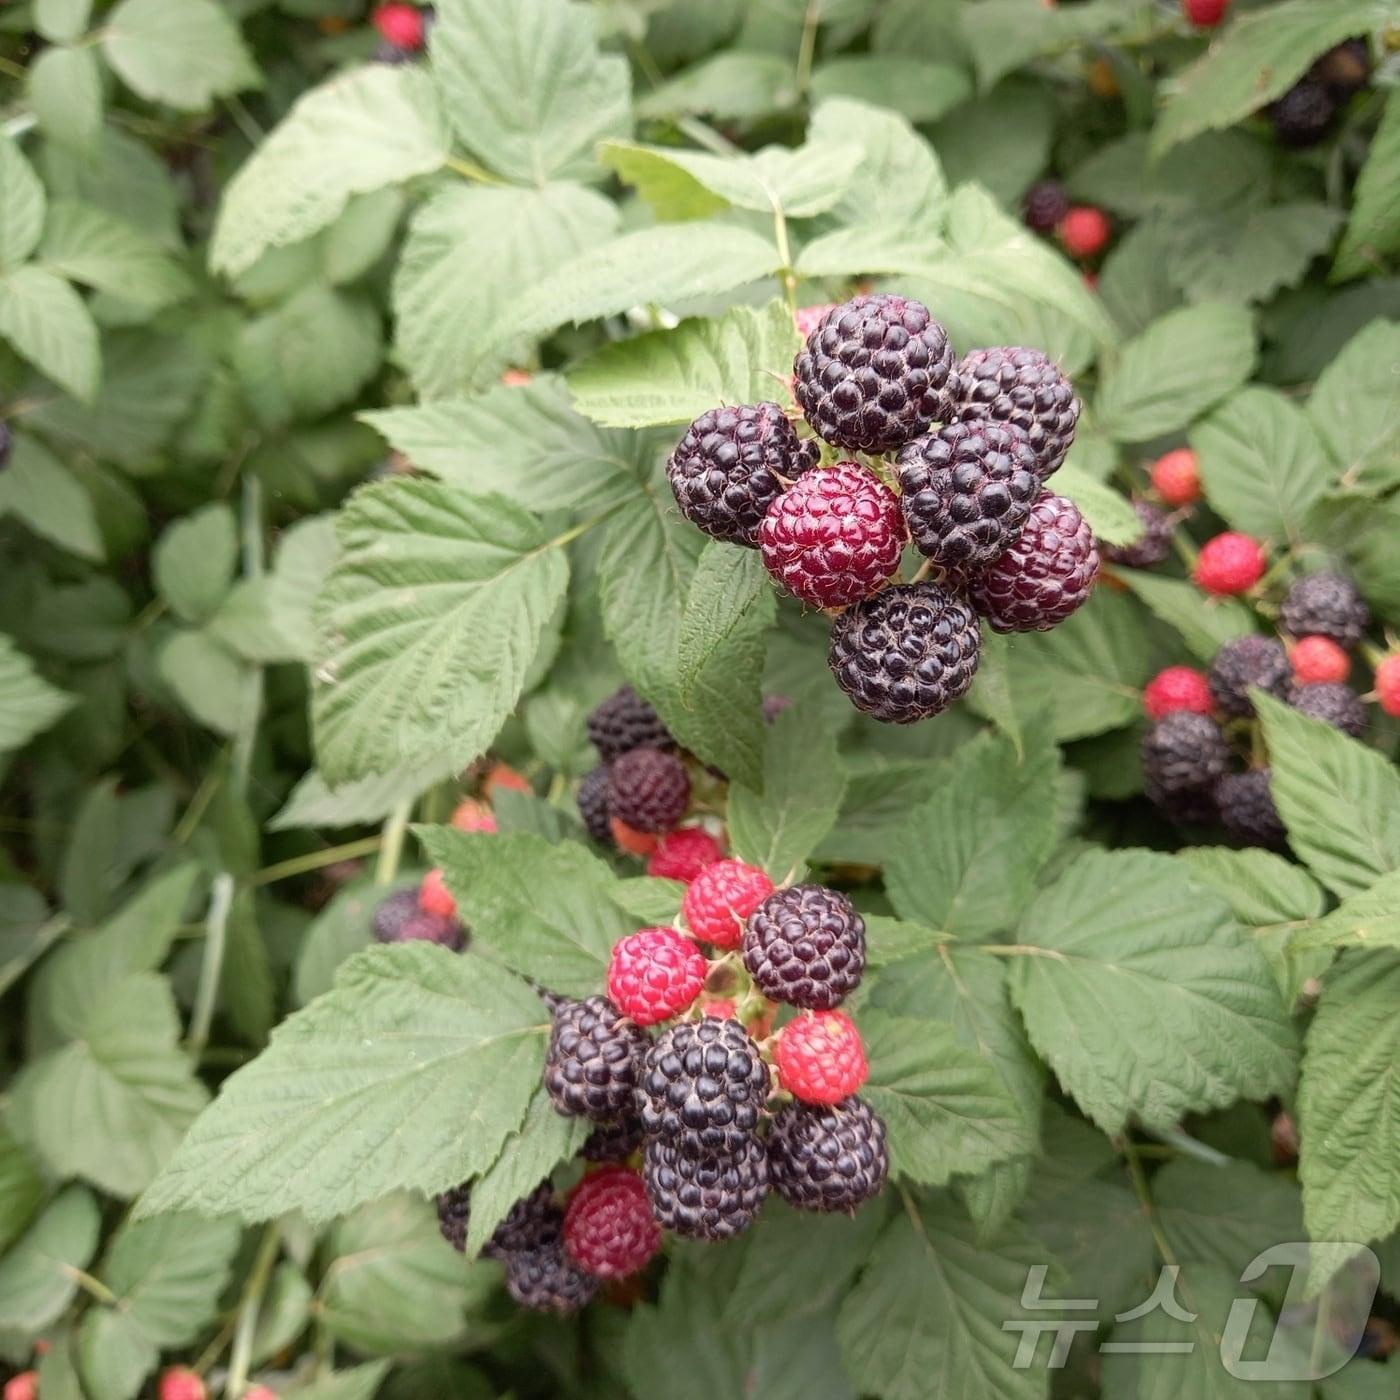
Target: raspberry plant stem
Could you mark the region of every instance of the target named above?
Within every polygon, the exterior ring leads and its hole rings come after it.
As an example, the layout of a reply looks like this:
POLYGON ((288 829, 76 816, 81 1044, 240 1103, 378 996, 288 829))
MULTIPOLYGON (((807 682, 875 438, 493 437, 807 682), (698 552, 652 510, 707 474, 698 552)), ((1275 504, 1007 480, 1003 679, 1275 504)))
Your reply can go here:
POLYGON ((256 1330, 263 1298, 280 1251, 280 1226, 275 1221, 267 1226, 241 1299, 224 1394, 232 1400, 241 1395, 246 1388, 256 1330))
POLYGON ((186 1045, 191 1054, 198 1057, 207 1042, 211 1028, 226 945, 228 920, 235 891, 235 879, 229 872, 222 871, 214 878, 206 923, 205 945, 186 1045))
POLYGON ((396 804, 383 826, 378 860, 375 875, 375 882, 381 886, 391 884, 397 876, 407 827, 412 812, 412 800, 408 799, 396 804))
POLYGON ((320 869, 338 862, 375 854, 381 848, 382 836, 375 835, 285 860, 264 868, 251 877, 249 883, 255 886, 265 885, 320 869))
POLYGON ((1150 1191, 1148 1182, 1135 1146, 1128 1135, 1124 1134, 1117 1144, 1122 1152, 1128 1172, 1159 1254, 1165 1264, 1179 1269, 1179 1264, 1162 1228, 1150 1191))

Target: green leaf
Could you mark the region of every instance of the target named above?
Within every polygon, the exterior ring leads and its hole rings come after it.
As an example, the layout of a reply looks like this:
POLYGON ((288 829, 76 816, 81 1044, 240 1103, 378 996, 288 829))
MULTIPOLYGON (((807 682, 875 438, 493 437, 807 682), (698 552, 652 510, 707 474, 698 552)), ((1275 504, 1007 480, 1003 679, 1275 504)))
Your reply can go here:
POLYGON ((46 38, 55 43, 67 43, 81 36, 90 21, 92 0, 36 0, 34 8, 34 21, 36 29, 46 38))
POLYGON ((973 1225, 948 1195, 934 1195, 908 1201, 908 1210, 896 1211, 872 1252, 867 1269, 841 1305, 837 1333, 847 1372, 861 1378, 862 1388, 886 1400, 1044 1400, 1046 1378, 1034 1368, 1016 1369, 1012 1364, 1018 1341, 1002 1324, 1024 1316, 1018 1302, 1030 1268, 1041 1259, 1033 1242, 1018 1234, 1002 1236, 987 1248, 976 1238, 973 1225))
POLYGON ((48 1193, 48 1187, 31 1156, 13 1135, 4 1119, 0 1117, 0 1255, 4 1252, 29 1224, 48 1193))
POLYGON ((70 201, 55 201, 50 207, 38 259, 57 274, 141 306, 159 308, 181 299, 193 290, 193 283, 179 264, 150 237, 121 220, 91 206, 70 201))
POLYGON ((45 220, 46 198, 43 186, 13 138, 0 131, 0 272, 24 263, 38 245, 45 220))
POLYGON ((892 1171, 926 1185, 944 1185, 955 1175, 977 1175, 1000 1161, 1034 1152, 1037 1136, 1007 1087, 995 1063, 979 1051, 964 1047, 947 1023, 870 1011, 862 1013, 861 1025, 871 1072, 860 1094, 887 1123, 892 1171))
POLYGON ((0 635, 0 754, 21 748, 35 736, 48 728, 75 704, 75 699, 47 683, 35 672, 31 662, 14 644, 11 638, 0 635))
POLYGON ((1012 970, 1012 995, 1022 1013, 1031 1041, 1087 1115, 1107 1132, 1120 1132, 1132 1117, 1149 1127, 1173 1127, 1184 1114, 1286 1090, 1294 1075, 1294 1035, 1262 955, 1235 925, 1223 900, 1184 880, 1185 867, 1168 856, 1127 850, 1086 853, 1033 903, 1022 922, 1019 938, 1036 952, 1018 957, 1012 970))
POLYGON ((1181 429, 1243 385, 1253 368, 1256 350, 1253 322, 1247 310, 1222 304, 1208 303, 1168 313, 1123 347, 1115 363, 1103 379, 1095 406, 1097 427, 1122 442, 1143 442, 1181 429))
POLYGON ((1331 456, 1343 483, 1367 489, 1389 489, 1400 484, 1400 425, 1396 412, 1397 392, 1390 366, 1400 354, 1400 326, 1378 319, 1356 334, 1319 376, 1308 402, 1308 415, 1331 456))
POLYGON ((1372 0, 1288 0, 1263 12, 1244 14, 1229 25, 1199 59, 1181 74, 1152 134, 1152 153, 1159 156, 1176 144, 1206 130, 1230 126, 1287 91, 1320 53, 1349 37, 1369 31, 1380 20, 1381 8, 1372 0))
POLYGON ((641 97, 636 104, 638 115, 648 117, 707 115, 741 120, 759 117, 791 108, 799 101, 790 57, 731 49, 714 55, 686 69, 641 97))
POLYGON ((227 96, 258 83, 258 72, 233 19, 215 0, 123 0, 105 17, 102 40, 105 57, 124 82, 143 98, 196 112, 210 106, 214 98, 227 96))
POLYGON ((488 167, 518 183, 544 185, 550 178, 587 176, 595 167, 593 149, 604 138, 626 135, 630 128, 630 79, 626 60, 599 50, 593 13, 563 0, 526 0, 504 7, 487 0, 449 0, 439 6, 431 44, 432 71, 458 136, 488 167))
POLYGON ((581 185, 556 183, 536 189, 490 188, 448 188, 423 205, 413 217, 396 272, 393 293, 398 348, 421 395, 439 398, 488 385, 512 359, 513 344, 483 337, 481 327, 508 321, 521 296, 564 261, 611 238, 617 226, 617 206, 581 185))
POLYGON ((1059 766, 1057 749, 1039 741, 1019 760, 1010 741, 983 734, 940 765, 933 797, 909 813, 903 828, 893 836, 885 861, 886 888, 896 909, 904 918, 948 931, 958 938, 978 939, 1013 926, 1029 899, 1038 873, 1058 838, 1055 803, 1059 766))
POLYGON ((341 966, 333 990, 280 1024, 267 1051, 224 1082, 216 1102, 201 1116, 137 1207, 141 1216, 187 1207, 261 1220, 298 1208, 316 1223, 402 1187, 434 1194, 489 1166, 521 1120, 542 1069, 547 1017, 535 992, 510 974, 478 957, 454 954, 435 946, 414 944, 366 949, 341 966), (315 1172, 287 1173, 287 1162, 315 1158, 315 1172))
POLYGON ((1073 501, 1089 524, 1097 540, 1116 545, 1129 545, 1142 535, 1142 523, 1128 500, 1104 483, 1093 478, 1072 462, 1066 462, 1056 474, 1055 492, 1073 501))
POLYGON ((1180 1158, 1167 1164, 1152 1177, 1151 1190, 1161 1228, 1176 1257, 1184 1263, 1216 1264, 1238 1279, 1255 1257, 1281 1242, 1304 1240, 1301 1199, 1297 1185, 1288 1176, 1239 1160, 1218 1167, 1180 1158))
POLYGON ((158 674, 185 710, 199 723, 220 734, 231 736, 239 731, 250 699, 244 681, 248 671, 241 661, 205 631, 180 630, 161 647, 156 660, 158 674))
POLYGON ((1121 20, 1121 7, 1099 0, 1065 9, 1028 6, 1021 0, 982 0, 975 10, 962 13, 962 36, 971 54, 981 89, 991 89, 1002 76, 1041 54, 1053 53, 1112 30, 1121 20))
POLYGON ((567 996, 584 997, 601 986, 614 942, 635 929, 635 922, 609 898, 617 880, 607 865, 577 842, 554 844, 532 834, 463 833, 447 827, 421 827, 416 831, 430 859, 444 870, 448 886, 476 943, 517 974, 567 996))
POLYGON ((253 1365, 261 1365, 292 1345, 305 1329, 311 1312, 313 1296, 310 1286, 296 1265, 285 1261, 275 1269, 260 1311, 252 1352, 253 1365))
POLYGON ((673 329, 656 331, 601 347, 575 364, 566 375, 575 407, 584 416, 607 427, 629 427, 688 422, 720 404, 730 405, 789 399, 784 381, 800 343, 791 314, 782 302, 774 301, 761 311, 742 306, 732 308, 717 319, 701 318, 687 319, 673 329))
POLYGON ((534 519, 500 496, 471 496, 426 480, 402 480, 364 488, 343 509, 338 527, 341 552, 319 600, 318 615, 326 648, 313 687, 312 710, 318 761, 331 782, 357 778, 451 750, 460 768, 484 751, 514 707, 544 630, 567 588, 568 564, 561 549, 551 545, 534 519))
POLYGON ((331 1373, 321 1379, 298 1385, 284 1392, 288 1400, 371 1400, 377 1393, 390 1365, 389 1361, 378 1361, 350 1369, 331 1373))
POLYGON ((405 765, 332 787, 317 769, 310 770, 299 782, 285 805, 268 823, 271 831, 383 821, 399 803, 416 799, 434 785, 460 771, 460 766, 449 752, 427 756, 419 765, 405 765))
POLYGON ((87 1385, 96 1400, 128 1400, 159 1363, 160 1351, 190 1345, 213 1318, 240 1240, 240 1231, 232 1220, 211 1220, 187 1214, 125 1224, 113 1238, 98 1276, 116 1296, 115 1302, 91 1307, 83 1320, 79 1340, 81 1365, 87 1385))
POLYGON ((1252 692, 1262 724, 1272 771, 1272 793, 1288 832, 1289 844, 1314 874, 1340 896, 1366 889, 1378 877, 1400 867, 1400 772, 1374 749, 1319 721, 1297 713, 1271 697, 1252 692))
POLYGON ((972 85, 962 70, 954 65, 891 55, 859 54, 837 56, 818 65, 812 73, 812 96, 817 101, 844 98, 893 108, 909 121, 919 123, 934 121, 972 96, 972 85))
POLYGON ((1400 1226, 1400 1022, 1394 1012, 1400 998, 1400 952, 1386 950, 1348 956, 1326 980, 1322 1000, 1308 1032, 1298 1097, 1301 1177, 1307 1226, 1313 1239, 1363 1242, 1384 1237, 1400 1226))
POLYGON ((1175 630, 1192 653, 1203 662, 1210 662, 1224 642, 1256 631, 1254 614, 1247 604, 1237 598, 1203 599, 1200 590, 1188 580, 1169 578, 1143 570, 1115 568, 1114 573, 1153 614, 1175 630))
POLYGON ((307 929, 298 952, 293 983, 296 1004, 305 1005, 332 988, 337 969, 352 955, 373 942, 372 919, 378 905, 393 893, 415 887, 422 876, 407 873, 390 885, 381 885, 368 876, 356 878, 339 890, 313 920, 307 929))
POLYGON ((1400 100, 1391 92, 1356 185, 1347 226, 1333 265, 1332 278, 1334 282, 1358 277, 1379 269, 1387 257, 1400 250, 1400 100))
POLYGON ((103 103, 100 66, 94 51, 86 47, 52 47, 41 52, 30 65, 27 76, 29 100, 45 136, 83 157, 94 156, 102 135, 103 103))
POLYGON ((398 184, 441 168, 450 150, 447 131, 428 80, 412 67, 378 65, 351 71, 307 92, 227 185, 211 244, 210 261, 214 270, 233 277, 249 269, 267 249, 303 240, 336 221, 352 196, 398 184))
POLYGON ((0 1260, 0 1327, 35 1335, 53 1323, 64 1311, 79 1287, 72 1270, 86 1268, 99 1244, 100 1211, 94 1196, 83 1187, 70 1185, 52 1202, 25 1235, 0 1260))
POLYGON ((1348 896, 1325 918, 1300 932, 1298 940, 1305 947, 1330 948, 1343 947, 1400 949, 1400 871, 1393 871, 1378 879, 1372 887, 1348 896))
POLYGON ((33 531, 70 552, 89 559, 103 559, 104 549, 93 501, 65 465, 36 438, 17 433, 12 442, 10 462, 0 479, 0 515, 12 513, 33 531))
POLYGON ((162 535, 153 552, 153 572, 157 588, 175 613, 188 622, 200 622, 212 614, 231 586, 238 556, 237 526, 232 510, 223 502, 214 502, 174 522, 162 535))
POLYGON ((69 283, 41 267, 27 264, 0 275, 0 336, 49 378, 81 400, 90 401, 96 395, 101 369, 97 330, 87 306, 69 283))

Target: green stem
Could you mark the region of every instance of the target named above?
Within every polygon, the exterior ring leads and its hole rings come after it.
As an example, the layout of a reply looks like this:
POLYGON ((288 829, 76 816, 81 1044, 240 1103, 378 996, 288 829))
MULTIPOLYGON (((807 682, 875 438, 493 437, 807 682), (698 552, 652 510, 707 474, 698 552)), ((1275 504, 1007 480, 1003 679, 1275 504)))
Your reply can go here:
POLYGON ((808 0, 802 30, 796 68, 796 87, 800 97, 807 95, 811 82, 818 22, 819 0, 808 0))
POLYGON ((789 239, 785 214, 780 204, 775 201, 773 207, 775 236, 782 264, 778 276, 789 306, 789 309, 795 320, 798 310, 797 291, 797 279, 792 265, 793 261, 789 239))
POLYGON ((280 1248, 280 1226, 274 1221, 267 1226, 242 1296, 230 1359, 228 1376, 224 1389, 225 1397, 234 1400, 242 1394, 247 1385, 254 1339, 262 1303, 280 1248))
POLYGON ((45 952, 71 928, 71 922, 65 915, 58 915, 44 923, 29 941, 22 952, 0 970, 0 996, 4 995, 45 952))
POLYGON ((694 117, 681 117, 676 120, 677 128, 697 145, 717 155, 728 157, 740 153, 740 148, 705 123, 694 117))
POLYGON ((1150 1191, 1148 1182, 1136 1149, 1130 1138, 1125 1134, 1118 1144, 1124 1156, 1128 1171, 1159 1254, 1165 1264, 1179 1268, 1178 1261, 1163 1231, 1150 1191))
POLYGON ((447 168, 464 177, 479 183, 493 185, 504 185, 506 182, 484 167, 468 159, 449 155, 444 159, 444 164, 447 168))
MULTIPOLYGON (((1215 1167, 1225 1167, 1231 1165, 1232 1159, 1226 1154, 1203 1143, 1178 1128, 1162 1129, 1146 1129, 1149 1133, 1163 1143, 1172 1147, 1182 1154, 1215 1167)), ((1140 1147, 1136 1149, 1140 1154, 1144 1149, 1140 1147)))
POLYGON ((1377 669, 1381 664, 1391 654, 1369 642, 1362 642, 1358 649, 1365 660, 1373 670, 1377 669))
POLYGON ((384 823, 374 881, 381 886, 391 884, 396 878, 402 854, 406 831, 412 809, 412 799, 406 799, 395 806, 384 823))
MULTIPOLYGON (((233 782, 240 797, 246 794, 263 701, 263 671, 260 665, 249 665, 245 679, 239 726, 233 743, 233 782)), ((245 472, 242 479, 242 539, 243 573, 245 580, 258 581, 264 575, 264 545, 262 515, 262 482, 253 472, 245 472)))
POLYGON ((117 1306, 121 1300, 115 1293, 99 1280, 82 1269, 71 1266, 64 1266, 64 1272, 86 1292, 96 1300, 108 1306, 117 1306))
POLYGON ((205 944, 186 1046, 197 1058, 207 1043, 212 1023, 226 948, 228 921, 235 890, 235 881, 232 874, 222 870, 214 879, 206 922, 205 944))
POLYGON ((356 859, 376 853, 381 848, 382 836, 374 835, 275 863, 255 873, 248 882, 256 887, 314 871, 344 860, 356 859))

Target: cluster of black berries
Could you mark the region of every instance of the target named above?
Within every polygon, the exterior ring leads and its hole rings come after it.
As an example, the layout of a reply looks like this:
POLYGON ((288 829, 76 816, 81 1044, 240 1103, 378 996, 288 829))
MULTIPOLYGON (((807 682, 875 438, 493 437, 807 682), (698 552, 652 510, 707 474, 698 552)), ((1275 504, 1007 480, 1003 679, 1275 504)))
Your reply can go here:
POLYGON ((1368 607, 1350 580, 1330 570, 1297 579, 1282 602, 1279 617, 1283 638, 1250 633, 1221 645, 1206 676, 1185 667, 1172 667, 1158 675, 1145 690, 1144 703, 1154 724, 1142 744, 1147 796, 1173 820, 1195 823, 1219 820, 1239 841, 1269 847, 1281 847, 1287 835, 1270 792, 1270 769, 1259 765, 1232 772, 1231 737, 1248 735, 1256 711, 1249 692, 1254 687, 1356 738, 1367 729, 1367 711, 1360 695, 1345 683, 1351 668, 1350 652, 1362 642, 1371 619, 1368 607))
POLYGON ((1317 144, 1329 134, 1338 115, 1350 100, 1367 85, 1371 72, 1371 57, 1368 42, 1363 38, 1355 38, 1339 44, 1317 59, 1306 74, 1267 109, 1278 142, 1288 147, 1303 148, 1317 144))
POLYGON ((857 708, 885 722, 910 723, 942 712, 970 686, 980 655, 979 616, 1000 633, 1046 629, 1064 620, 1086 600, 1098 569, 1098 553, 1090 530, 1071 501, 1043 489, 1072 443, 1080 406, 1067 379, 1040 351, 1009 347, 981 350, 956 360, 944 330, 916 300, 875 294, 822 310, 794 363, 794 393, 808 424, 846 457, 822 467, 818 443, 800 437, 776 403, 713 409, 691 424, 668 460, 668 476, 682 514, 712 538, 759 549, 768 571, 783 588, 811 606, 840 611, 833 622, 828 661, 838 683, 857 708), (927 561, 914 583, 890 582, 910 540, 927 561))

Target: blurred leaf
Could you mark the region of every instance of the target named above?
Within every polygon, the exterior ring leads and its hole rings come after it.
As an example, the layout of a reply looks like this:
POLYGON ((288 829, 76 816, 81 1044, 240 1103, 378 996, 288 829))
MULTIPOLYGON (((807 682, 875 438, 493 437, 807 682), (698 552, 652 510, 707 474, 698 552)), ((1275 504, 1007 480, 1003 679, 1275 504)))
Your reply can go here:
POLYGON ((10 461, 0 479, 0 515, 12 513, 38 534, 81 557, 100 560, 103 556, 103 545, 92 501, 65 466, 37 438, 17 434, 12 444, 10 461))
POLYGON ((55 1199, 23 1237, 0 1260, 0 1327, 21 1331, 28 1336, 36 1335, 59 1318, 77 1291, 78 1283, 71 1271, 86 1268, 97 1248, 101 1218, 95 1197, 83 1187, 71 1185, 55 1199))
POLYGON ((1392 90, 1389 94, 1379 128, 1373 138, 1354 193, 1354 201, 1332 271, 1332 281, 1341 281, 1377 271, 1385 258, 1400 249, 1400 103, 1392 90))
POLYGON ((1211 662, 1224 642, 1256 631, 1255 616, 1247 604, 1236 598, 1213 598, 1203 601, 1200 589, 1188 580, 1165 577, 1149 571, 1115 567, 1115 574, 1152 613, 1178 633, 1190 651, 1202 662, 1211 662))
POLYGON ((1400 326, 1378 319, 1356 334, 1318 378, 1308 402, 1308 415, 1339 471, 1341 484, 1371 491, 1386 491, 1400 484, 1400 390, 1393 368, 1400 353, 1400 326))
POLYGON ((80 36, 89 23, 93 0, 36 0, 34 8, 34 21, 36 29, 47 39, 55 43, 70 42, 80 36))
POLYGON ((0 1254, 7 1250, 33 1218, 48 1192, 48 1187, 32 1157, 10 1131, 4 1119, 0 1117, 0 1254))
POLYGON ((50 726, 73 705, 75 699, 45 682, 35 671, 31 662, 8 637, 0 636, 0 753, 22 748, 30 739, 50 726))
POLYGON ((103 105, 100 67, 94 51, 90 48, 57 46, 43 50, 29 66, 27 77, 29 99, 42 130, 46 137, 82 156, 91 156, 97 147, 102 131, 103 105))
POLYGON ((179 263, 147 234, 96 208, 71 201, 55 201, 50 207, 38 261, 59 275, 142 306, 160 308, 184 297, 193 290, 193 283, 179 263))
POLYGON ((741 50, 720 52, 680 72, 637 100, 637 114, 644 117, 705 115, 742 121, 790 109, 799 101, 790 60, 779 55, 741 50))
POLYGON ((156 586, 174 612, 188 622, 201 622, 214 612, 231 585, 238 558, 237 524, 232 510, 225 503, 215 501, 177 520, 163 533, 154 550, 152 563, 156 586))
POLYGON ((46 209, 45 191, 37 176, 12 137, 0 132, 0 272, 23 263, 38 245, 43 227, 46 209))
POLYGON ((122 0, 104 19, 102 43, 107 60, 127 85, 144 98, 188 110, 205 110, 215 97, 226 96, 257 83, 257 70, 234 21, 215 0, 122 0))
POLYGON ((86 304, 67 281, 36 265, 25 265, 0 274, 0 335, 50 379, 79 399, 90 402, 97 392, 101 369, 97 330, 86 304))
POLYGON ((205 631, 182 630, 172 635, 160 650, 157 663, 161 679, 170 686, 179 702, 197 722, 225 736, 231 736, 239 730, 249 698, 245 684, 246 666, 205 631))
POLYGON ((935 121, 971 96, 972 84, 960 68, 899 55, 841 55, 818 64, 812 75, 812 95, 817 102, 833 98, 846 98, 893 108, 910 121, 920 123, 935 121))

